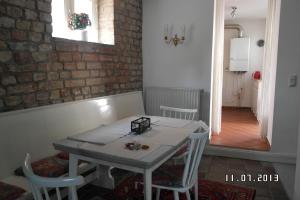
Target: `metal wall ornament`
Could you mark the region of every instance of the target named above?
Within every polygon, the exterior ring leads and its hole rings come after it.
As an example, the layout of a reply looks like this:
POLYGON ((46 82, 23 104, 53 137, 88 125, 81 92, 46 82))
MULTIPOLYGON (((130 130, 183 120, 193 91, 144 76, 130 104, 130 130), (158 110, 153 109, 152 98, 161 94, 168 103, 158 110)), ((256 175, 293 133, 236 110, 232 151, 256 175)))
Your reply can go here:
POLYGON ((172 30, 169 27, 169 25, 165 25, 164 30, 164 37, 165 43, 169 45, 172 44, 176 47, 177 45, 182 44, 184 43, 186 39, 185 35, 186 29, 185 25, 183 26, 182 31, 182 35, 180 36, 178 36, 178 33, 172 34, 172 30))

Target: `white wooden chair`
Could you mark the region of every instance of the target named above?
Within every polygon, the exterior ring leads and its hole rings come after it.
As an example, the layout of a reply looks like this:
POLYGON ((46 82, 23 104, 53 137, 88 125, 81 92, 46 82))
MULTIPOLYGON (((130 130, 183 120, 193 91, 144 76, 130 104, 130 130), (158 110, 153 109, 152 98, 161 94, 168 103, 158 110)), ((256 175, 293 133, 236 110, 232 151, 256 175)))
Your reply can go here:
POLYGON ((162 116, 165 117, 175 118, 189 120, 195 120, 196 112, 197 114, 197 109, 187 109, 171 107, 161 105, 160 108, 160 109, 162 112, 162 116))
POLYGON ((62 177, 64 178, 47 178, 38 176, 33 173, 31 166, 31 158, 29 154, 27 154, 23 165, 23 171, 25 175, 29 182, 32 193, 35 200, 49 200, 51 199, 48 191, 55 188, 57 200, 61 200, 62 199, 62 195, 60 189, 61 188, 66 188, 66 187, 70 188, 71 192, 71 196, 69 199, 73 200, 77 200, 78 198, 77 197, 76 186, 80 185, 84 183, 84 179, 82 176, 78 176, 74 178, 62 177))
POLYGON ((175 200, 179 200, 179 193, 186 193, 187 199, 191 200, 190 193, 190 189, 194 187, 195 195, 195 200, 198 200, 198 169, 200 162, 208 136, 209 129, 205 123, 200 121, 202 125, 203 129, 202 128, 203 131, 199 133, 193 133, 189 138, 190 141, 187 159, 185 163, 182 178, 179 182, 179 185, 170 186, 160 185, 153 184, 152 187, 157 188, 156 199, 159 200, 160 194, 160 190, 164 189, 165 190, 169 190, 173 191, 174 197, 175 200))
MULTIPOLYGON (((186 109, 171 107, 161 105, 160 108, 160 109, 162 112, 162 116, 165 117, 175 118, 187 120, 195 120, 196 112, 197 114, 197 109, 186 109)), ((173 159, 176 165, 177 163, 177 161, 180 160, 185 159, 187 154, 187 151, 186 146, 184 146, 172 157, 172 161, 173 159)))

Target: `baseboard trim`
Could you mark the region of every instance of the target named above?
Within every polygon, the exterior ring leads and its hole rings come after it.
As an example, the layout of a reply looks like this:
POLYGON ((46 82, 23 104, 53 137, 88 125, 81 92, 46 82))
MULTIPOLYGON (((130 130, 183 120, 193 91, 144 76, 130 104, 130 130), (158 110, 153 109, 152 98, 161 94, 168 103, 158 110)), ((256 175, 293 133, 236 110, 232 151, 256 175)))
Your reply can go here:
POLYGON ((231 148, 208 145, 205 149, 204 154, 207 155, 220 156, 236 158, 253 160, 271 162, 277 163, 292 164, 296 164, 296 155, 294 154, 290 154, 274 153, 270 151, 269 152, 259 151, 250 150, 236 149, 231 148))

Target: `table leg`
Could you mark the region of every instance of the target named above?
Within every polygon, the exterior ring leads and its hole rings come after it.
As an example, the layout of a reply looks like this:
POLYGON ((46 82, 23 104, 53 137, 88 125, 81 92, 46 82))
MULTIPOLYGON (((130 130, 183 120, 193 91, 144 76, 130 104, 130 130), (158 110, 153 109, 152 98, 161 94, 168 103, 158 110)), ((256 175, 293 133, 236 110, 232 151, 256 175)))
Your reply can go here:
MULTIPOLYGON (((78 172, 78 160, 74 154, 70 154, 69 157, 69 177, 76 177, 78 172)), ((76 200, 78 199, 74 199, 77 197, 76 192, 77 192, 76 190, 76 186, 72 186, 74 187, 69 187, 69 192, 68 199, 71 200, 76 200)))
POLYGON ((150 169, 146 169, 144 173, 144 199, 147 200, 152 200, 152 171, 150 169))

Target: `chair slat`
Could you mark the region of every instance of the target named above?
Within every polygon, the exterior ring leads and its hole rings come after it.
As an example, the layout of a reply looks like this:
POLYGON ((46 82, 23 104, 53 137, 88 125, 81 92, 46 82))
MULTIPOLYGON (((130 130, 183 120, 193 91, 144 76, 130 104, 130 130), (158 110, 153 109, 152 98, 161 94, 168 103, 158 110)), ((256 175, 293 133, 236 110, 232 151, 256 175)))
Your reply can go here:
MULTIPOLYGON (((68 177, 58 178, 51 178, 41 177, 34 174, 31 167, 31 161, 30 156, 31 155, 27 154, 23 165, 23 171, 30 184, 29 183, 34 199, 37 200, 43 200, 43 196, 44 196, 46 200, 50 200, 51 199, 47 188, 55 188, 56 190, 56 196, 57 200, 61 200, 62 199, 61 194, 59 188, 65 188, 69 187, 71 188, 71 192, 70 199, 73 200, 77 200, 76 186, 80 185, 84 183, 84 179, 82 176, 78 176, 73 178, 68 177), (44 195, 41 194, 43 193, 44 195)), ((54 195, 55 197, 55 192, 54 195)))
POLYGON ((62 199, 61 196, 60 190, 57 186, 56 190, 57 200, 61 200, 62 199))
POLYGON ((46 200, 50 200, 49 194, 47 190, 47 188, 43 187, 43 190, 45 197, 46 200))
POLYGON ((160 110, 162 111, 162 116, 165 117, 175 118, 180 119, 191 120, 195 120, 196 112, 197 114, 197 109, 186 109, 163 106, 160 106, 160 110))
POLYGON ((199 138, 194 135, 197 134, 197 133, 193 133, 191 137, 195 136, 196 138, 191 138, 191 141, 189 147, 188 157, 186 161, 184 170, 182 182, 183 186, 187 186, 191 184, 196 180, 197 176, 197 172, 206 142, 206 141, 208 137, 208 130, 206 130, 205 133, 198 133, 199 134, 199 138))

